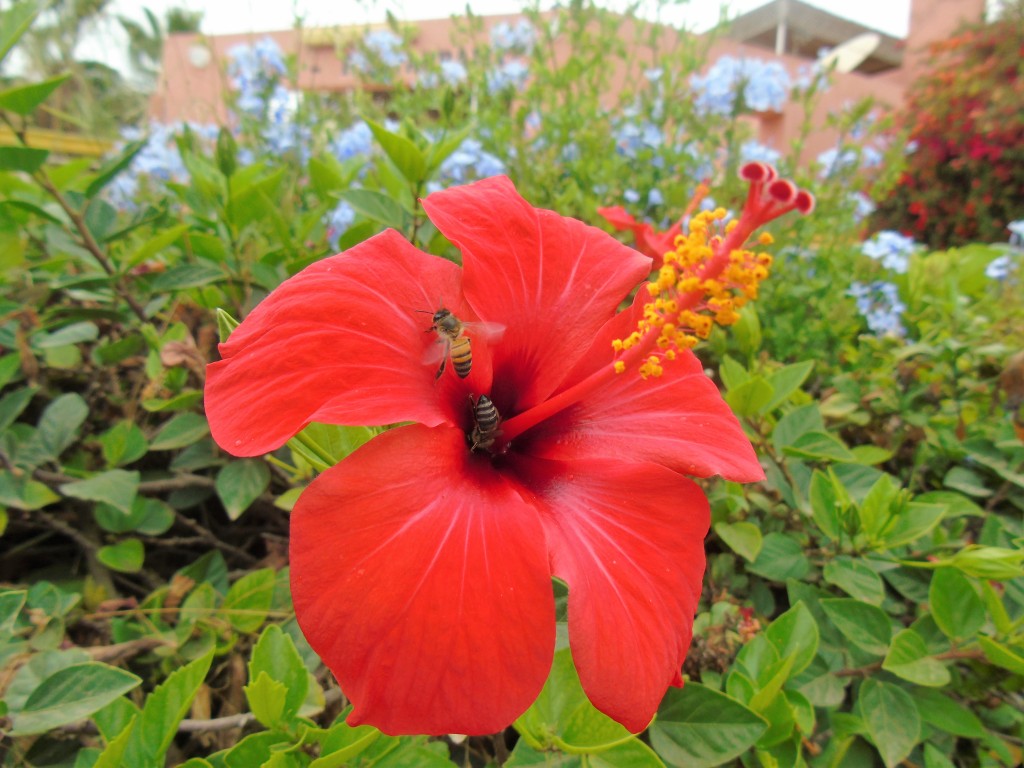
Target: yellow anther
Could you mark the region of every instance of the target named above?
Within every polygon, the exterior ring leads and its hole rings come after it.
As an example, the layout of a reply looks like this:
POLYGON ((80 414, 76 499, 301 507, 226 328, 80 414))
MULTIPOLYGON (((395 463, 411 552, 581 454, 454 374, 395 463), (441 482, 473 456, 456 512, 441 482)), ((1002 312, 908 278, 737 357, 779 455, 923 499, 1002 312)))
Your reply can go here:
POLYGON ((614 361, 614 369, 617 374, 620 374, 624 372, 626 368, 624 361, 614 361))
POLYGON ((620 339, 616 339, 611 342, 614 352, 621 352, 623 348, 623 341, 620 339))

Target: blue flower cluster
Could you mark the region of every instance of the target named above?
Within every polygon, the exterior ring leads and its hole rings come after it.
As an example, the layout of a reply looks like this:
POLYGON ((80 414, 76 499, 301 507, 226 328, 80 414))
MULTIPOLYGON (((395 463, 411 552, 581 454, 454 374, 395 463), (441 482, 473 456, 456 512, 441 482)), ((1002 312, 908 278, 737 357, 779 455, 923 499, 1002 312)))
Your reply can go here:
POLYGON ((389 69, 397 68, 406 62, 408 57, 403 48, 403 39, 389 29, 376 29, 367 31, 363 38, 364 50, 357 49, 350 52, 348 58, 349 67, 364 74, 369 74, 373 72, 377 63, 389 69), (373 60, 367 57, 366 52, 370 53, 373 60))
POLYGON ((509 89, 521 90, 525 84, 529 74, 529 69, 526 63, 517 59, 510 59, 488 73, 487 78, 487 86, 490 93, 497 93, 509 89))
MULTIPOLYGON (((299 95, 285 87, 281 80, 287 71, 281 49, 272 38, 266 37, 250 45, 245 44, 234 46, 228 53, 229 58, 228 71, 238 92, 236 107, 242 115, 261 121, 260 136, 267 150, 276 155, 297 151, 304 162, 308 158, 311 133, 309 126, 300 125, 296 119, 299 95)), ((239 156, 243 163, 251 162, 253 154, 244 150, 239 156)))
POLYGON ((328 241, 332 250, 337 251, 339 247, 339 240, 354 222, 356 215, 355 211, 350 204, 345 201, 341 201, 334 209, 327 214, 326 219, 328 241))
POLYGON ((885 230, 877 233, 870 239, 862 243, 861 249, 863 254, 876 261, 880 261, 885 268, 890 269, 899 274, 905 274, 908 268, 910 255, 915 251, 917 245, 912 237, 905 236, 895 231, 885 230))
POLYGON ((894 283, 883 281, 877 281, 867 284, 854 281, 847 294, 854 297, 858 311, 865 319, 870 330, 878 336, 895 336, 902 337, 906 335, 906 330, 901 321, 901 317, 907 306, 899 299, 898 288, 894 283))
POLYGON ((504 22, 500 22, 492 27, 490 31, 490 39, 493 47, 502 51, 513 51, 530 52, 535 44, 536 34, 532 25, 525 19, 519 19, 514 25, 504 22))
MULTIPOLYGON (((649 122, 638 123, 627 121, 619 124, 615 130, 615 140, 618 153, 627 157, 634 158, 644 149, 656 149, 663 144, 662 128, 649 122)), ((630 116, 627 110, 627 117, 630 116)))
POLYGON ((1024 257, 1024 219, 1010 223, 1006 228, 1010 231, 1009 246, 1009 251, 998 257, 988 264, 985 271, 986 276, 993 280, 1004 281, 1020 269, 1022 257, 1024 257))
POLYGON ((853 214, 855 220, 858 224, 863 221, 875 211, 875 205, 871 199, 862 192, 851 192, 848 196, 854 207, 853 214))
POLYGON ((429 184, 431 191, 453 185, 463 184, 480 179, 503 174, 507 171, 505 166, 499 158, 485 151, 481 142, 471 138, 465 138, 457 149, 443 161, 439 169, 438 180, 429 184))
POLYGON ((859 147, 831 148, 819 154, 816 159, 820 167, 819 176, 824 179, 842 171, 863 168, 873 168, 881 165, 883 158, 882 153, 876 148, 869 145, 859 147))
MULTIPOLYGON (((164 182, 171 181, 184 182, 189 176, 175 141, 175 136, 184 129, 185 124, 181 123, 170 125, 151 123, 146 143, 126 170, 117 175, 104 191, 109 202, 118 209, 127 211, 136 210, 140 188, 149 178, 164 182)), ((216 125, 188 124, 188 126, 199 139, 206 142, 212 147, 219 131, 216 125)), ((140 128, 130 127, 122 131, 122 139, 117 148, 119 152, 127 143, 141 140, 144 136, 140 128)))
POLYGON ((338 159, 343 161, 353 157, 371 154, 373 143, 373 135, 368 125, 363 121, 357 121, 336 136, 330 145, 332 152, 338 159))
POLYGON ((781 111, 787 100, 791 86, 791 80, 789 74, 781 62, 749 58, 737 58, 730 56, 723 56, 714 63, 703 76, 693 74, 689 81, 695 93, 695 106, 699 114, 731 115, 739 108, 755 111, 781 111))
POLYGON ((763 162, 774 166, 777 165, 781 157, 780 152, 755 140, 751 140, 744 143, 740 148, 740 162, 745 164, 751 162, 763 162))

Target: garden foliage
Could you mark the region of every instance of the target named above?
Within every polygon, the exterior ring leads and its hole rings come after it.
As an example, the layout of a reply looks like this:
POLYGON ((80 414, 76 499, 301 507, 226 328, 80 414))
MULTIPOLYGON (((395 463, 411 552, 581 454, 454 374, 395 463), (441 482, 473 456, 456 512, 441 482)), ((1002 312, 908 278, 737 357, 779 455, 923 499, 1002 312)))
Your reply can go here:
POLYGON ((916 82, 902 119, 909 143, 907 164, 888 200, 879 208, 880 225, 903 231, 935 249, 976 242, 1005 242, 1007 225, 1024 217, 1024 55, 1024 3, 1016 0, 1005 5, 1000 19, 992 24, 968 26, 955 36, 930 46, 928 73, 916 82))
MULTIPOLYGON (((232 126, 150 126, 101 162, 55 156, 25 143, 25 131, 64 79, 23 82, 0 92, 0 114, 15 138, 0 148, 0 543, 0 759, 6 765, 68 768, 539 765, 645 768, 649 766, 1012 766, 1021 763, 1024 732, 1024 325, 1022 243, 976 244, 971 239, 999 240, 993 214, 950 250, 932 250, 889 235, 859 242, 872 180, 897 171, 902 149, 879 142, 869 103, 834 117, 842 137, 832 153, 799 165, 800 147, 758 146, 745 116, 778 98, 779 72, 750 62, 712 68, 703 40, 672 36, 649 24, 575 3, 548 16, 530 12, 522 24, 487 28, 481 18, 460 19, 459 57, 444 61, 412 50, 399 23, 347 51, 366 86, 345 103, 292 91, 289 62, 268 42, 237 51, 226 75, 234 84, 232 126), (382 430, 314 424, 264 458, 233 458, 212 441, 202 405, 204 377, 217 345, 270 291, 303 267, 392 227, 419 249, 457 259, 417 201, 432 190, 506 172, 529 203, 604 226, 597 209, 618 206, 656 232, 671 229, 706 180, 704 206, 742 209, 741 163, 767 159, 817 196, 815 212, 774 222, 773 272, 728 333, 717 330, 696 350, 741 421, 768 477, 756 485, 701 481, 712 503, 708 562, 683 689, 670 688, 649 728, 637 736, 595 710, 584 697, 560 626, 554 664, 540 698, 503 733, 482 737, 391 736, 345 723, 349 705, 296 626, 288 590, 288 514, 303 486, 382 430), (607 95, 615 71, 630 73, 618 97, 607 95), (372 97, 382 82, 393 88, 386 104, 372 97), (554 39, 570 43, 567 56, 555 55, 554 39)), ((33 4, 19 3, 0 13, 0 56, 6 56, 37 17, 33 4)), ((812 73, 782 91, 809 110, 828 78, 812 73)), ((999 162, 965 165, 963 178, 988 183, 999 162)), ((557 619, 565 622, 565 589, 554 584, 557 619)), ((965 38, 1004 40, 998 25, 965 38)))

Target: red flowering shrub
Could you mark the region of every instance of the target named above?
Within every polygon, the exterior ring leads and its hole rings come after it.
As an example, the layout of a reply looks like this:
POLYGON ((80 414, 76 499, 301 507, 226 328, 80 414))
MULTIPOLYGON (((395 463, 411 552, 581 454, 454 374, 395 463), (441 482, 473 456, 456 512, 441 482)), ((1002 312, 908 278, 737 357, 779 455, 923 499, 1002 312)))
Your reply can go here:
POLYGON ((907 166, 890 198, 880 206, 875 220, 879 229, 898 229, 937 249, 973 242, 1006 242, 1006 224, 1024 217, 1024 6, 1019 2, 1005 10, 1000 21, 965 28, 961 34, 931 47, 935 62, 932 71, 914 84, 905 115, 913 148, 907 159, 907 166))

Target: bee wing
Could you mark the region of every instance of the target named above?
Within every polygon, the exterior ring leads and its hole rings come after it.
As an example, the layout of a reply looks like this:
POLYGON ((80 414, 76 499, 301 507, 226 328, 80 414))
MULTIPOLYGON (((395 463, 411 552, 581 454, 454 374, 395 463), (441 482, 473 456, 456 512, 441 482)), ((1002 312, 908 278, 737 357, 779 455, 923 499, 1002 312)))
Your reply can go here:
POLYGON ((499 341, 506 330, 505 324, 479 321, 481 322, 467 322, 463 323, 465 330, 473 336, 485 342, 492 343, 499 341))
POLYGON ((424 351, 421 357, 421 361, 424 365, 431 364, 437 364, 444 358, 447 353, 449 344, 446 340, 438 339, 436 342, 428 346, 424 351))

